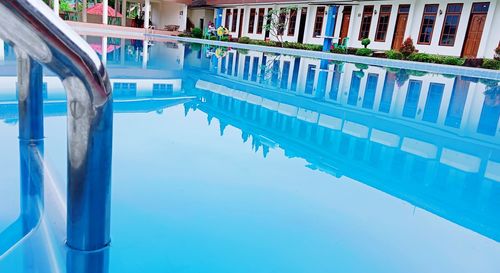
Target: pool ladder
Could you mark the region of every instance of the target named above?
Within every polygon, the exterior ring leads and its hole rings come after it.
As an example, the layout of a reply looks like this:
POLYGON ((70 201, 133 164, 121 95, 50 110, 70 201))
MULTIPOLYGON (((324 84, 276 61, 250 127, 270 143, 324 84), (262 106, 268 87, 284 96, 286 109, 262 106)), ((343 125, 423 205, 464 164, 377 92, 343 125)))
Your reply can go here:
MULTIPOLYGON (((43 136, 42 65, 53 71, 60 78, 67 93, 67 136, 68 140, 67 151, 67 236, 66 244, 71 251, 86 253, 99 251, 108 247, 110 243, 110 204, 112 141, 112 95, 110 82, 106 70, 97 55, 88 44, 61 19, 41 0, 0 0, 0 38, 14 47, 18 61, 19 132, 20 147, 40 147, 43 152, 43 136)), ((25 186, 31 197, 36 195, 43 196, 43 175, 29 176, 25 186)), ((25 231, 35 227, 41 216, 34 213, 26 215, 30 221, 24 221, 28 227, 25 231)))

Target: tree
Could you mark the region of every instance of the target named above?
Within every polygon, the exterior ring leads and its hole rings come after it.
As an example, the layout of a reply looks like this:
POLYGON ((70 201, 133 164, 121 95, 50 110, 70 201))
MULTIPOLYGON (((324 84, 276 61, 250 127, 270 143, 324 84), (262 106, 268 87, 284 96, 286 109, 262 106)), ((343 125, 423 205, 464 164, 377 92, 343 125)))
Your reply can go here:
POLYGON ((264 25, 264 29, 270 33, 277 41, 282 48, 283 46, 283 37, 285 30, 286 26, 287 26, 291 16, 297 13, 298 8, 293 6, 294 7, 284 7, 279 9, 271 9, 265 17, 266 24, 264 25))

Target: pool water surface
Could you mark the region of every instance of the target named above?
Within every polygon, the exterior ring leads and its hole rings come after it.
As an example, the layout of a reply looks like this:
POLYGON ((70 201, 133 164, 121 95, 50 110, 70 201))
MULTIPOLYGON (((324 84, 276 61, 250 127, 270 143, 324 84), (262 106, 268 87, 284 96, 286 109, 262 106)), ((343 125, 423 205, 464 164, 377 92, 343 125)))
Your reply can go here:
MULTIPOLYGON (((145 41, 110 38, 104 44, 101 37, 85 37, 102 58, 103 47, 109 52, 104 57, 113 84, 114 102, 113 168, 111 235, 112 245, 100 261, 101 272, 385 272, 455 272, 496 273, 500 267, 500 141, 499 133, 500 82, 488 79, 373 66, 171 41, 145 41)), ((29 237, 0 259, 0 272, 75 272, 65 246, 66 102, 62 85, 49 70, 45 72, 44 206, 43 220, 29 237)), ((18 128, 17 124, 16 67, 12 49, 8 48, 0 73, 0 152, 0 233, 15 221, 21 210, 18 128)))

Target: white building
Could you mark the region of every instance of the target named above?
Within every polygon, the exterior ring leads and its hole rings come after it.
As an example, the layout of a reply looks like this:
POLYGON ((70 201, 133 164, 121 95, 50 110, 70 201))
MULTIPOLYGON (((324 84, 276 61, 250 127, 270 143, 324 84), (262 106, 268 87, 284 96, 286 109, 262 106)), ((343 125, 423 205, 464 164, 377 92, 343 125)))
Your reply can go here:
MULTIPOLYGON (((283 1, 269 2, 265 0, 260 3, 231 0, 210 0, 206 3, 211 6, 209 10, 215 7, 213 22, 217 19, 218 13, 222 24, 228 28, 232 37, 240 37, 245 36, 255 39, 276 39, 265 32, 264 26, 265 17, 269 10, 292 6, 298 9, 289 16, 288 24, 285 28, 283 37, 285 41, 315 44, 322 44, 324 39, 319 36, 332 36, 324 34, 327 20, 328 5, 338 5, 333 36, 342 38, 349 37, 349 47, 362 47, 361 38, 370 38, 372 42, 370 48, 377 50, 398 49, 405 38, 410 36, 413 40, 416 48, 421 52, 444 55, 469 57, 492 58, 500 40, 500 8, 497 7, 499 2, 494 0, 482 1, 457 0, 451 1, 419 0, 377 1, 339 1, 335 0, 327 1, 283 1), (222 16, 217 12, 220 8, 222 12, 222 16)), ((202 24, 198 24, 199 20, 198 12, 189 19, 197 26, 202 24)))

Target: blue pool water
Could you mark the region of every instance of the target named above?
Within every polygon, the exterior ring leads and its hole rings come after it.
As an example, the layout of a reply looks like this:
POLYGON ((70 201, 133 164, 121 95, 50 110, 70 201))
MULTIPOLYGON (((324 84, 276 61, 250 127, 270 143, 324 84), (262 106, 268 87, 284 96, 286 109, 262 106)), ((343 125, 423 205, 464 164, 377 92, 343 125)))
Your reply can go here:
MULTIPOLYGON (((114 127, 111 247, 101 261, 102 272, 385 272, 457 272, 495 273, 500 269, 500 84, 494 80, 322 60, 236 49, 221 48, 167 41, 142 41, 108 39, 106 61, 114 89, 114 127)), ((0 259, 0 272, 86 272, 72 267, 64 243, 65 233, 66 113, 65 96, 61 83, 50 72, 45 72, 45 184, 43 220, 27 238, 0 259)), ((6 48, 5 60, 0 67, 0 233, 16 220, 20 212, 20 181, 16 93, 16 65, 12 49, 6 48)), ((101 37, 86 37, 99 53, 103 50, 101 37)))

